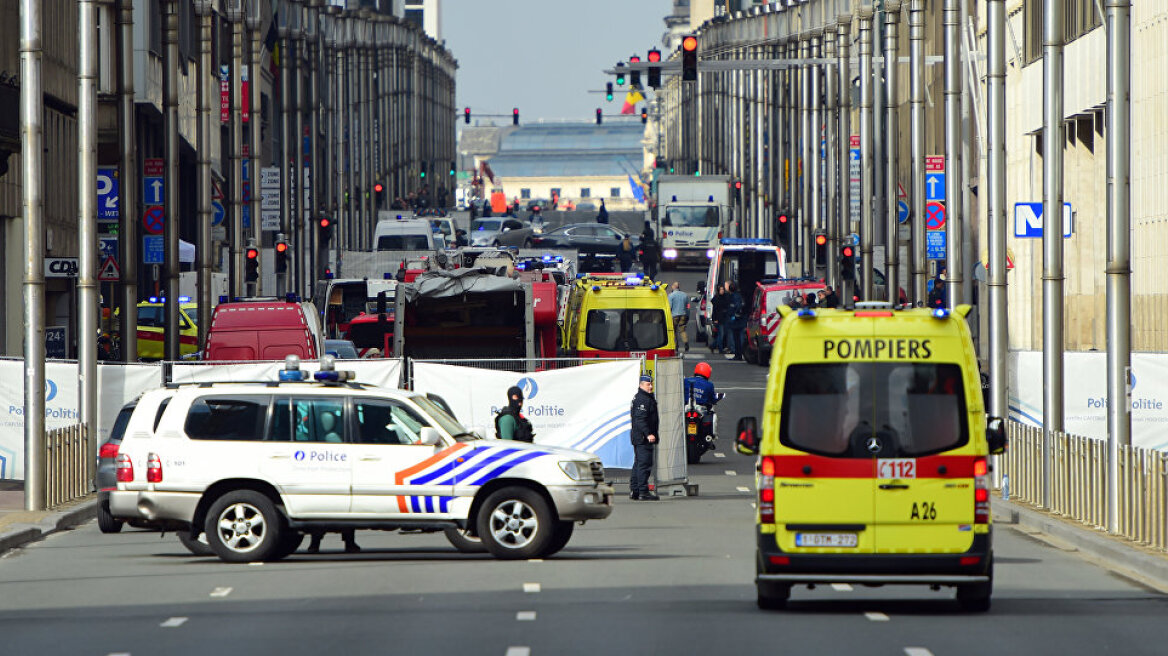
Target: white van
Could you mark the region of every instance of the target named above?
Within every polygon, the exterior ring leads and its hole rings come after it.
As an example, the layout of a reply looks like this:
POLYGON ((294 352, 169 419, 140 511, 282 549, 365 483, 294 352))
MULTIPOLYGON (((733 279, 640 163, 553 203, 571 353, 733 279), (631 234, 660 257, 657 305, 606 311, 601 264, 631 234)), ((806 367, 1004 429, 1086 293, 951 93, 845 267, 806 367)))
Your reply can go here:
POLYGON ((703 283, 703 294, 698 316, 698 334, 710 340, 713 336, 712 300, 719 285, 730 282, 736 283, 746 305, 744 312, 748 317, 752 308, 754 284, 765 279, 786 279, 785 252, 774 245, 770 239, 750 238, 724 238, 712 252, 706 279, 703 283))
POLYGON ((443 247, 440 233, 436 235, 429 220, 415 218, 411 215, 405 214, 390 215, 392 213, 381 211, 375 230, 372 251, 415 251, 432 250, 443 247))

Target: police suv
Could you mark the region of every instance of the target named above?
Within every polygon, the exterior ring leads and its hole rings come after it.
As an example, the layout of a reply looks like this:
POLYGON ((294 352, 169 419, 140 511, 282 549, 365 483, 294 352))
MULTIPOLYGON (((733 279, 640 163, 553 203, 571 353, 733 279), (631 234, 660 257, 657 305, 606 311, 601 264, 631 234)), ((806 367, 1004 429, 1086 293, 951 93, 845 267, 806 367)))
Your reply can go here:
POLYGON ((444 530, 453 545, 463 551, 487 551, 501 559, 541 558, 561 550, 570 538, 575 522, 608 517, 613 507, 613 488, 605 484, 602 463, 592 454, 562 448, 481 438, 469 432, 428 396, 401 390, 389 390, 352 382, 352 372, 335 371, 327 355, 311 381, 292 355, 276 381, 175 384, 142 395, 130 420, 116 460, 117 488, 110 492, 110 511, 115 518, 144 521, 156 527, 187 531, 193 539, 203 532, 214 554, 229 562, 275 561, 295 551, 309 530, 374 529, 444 530))

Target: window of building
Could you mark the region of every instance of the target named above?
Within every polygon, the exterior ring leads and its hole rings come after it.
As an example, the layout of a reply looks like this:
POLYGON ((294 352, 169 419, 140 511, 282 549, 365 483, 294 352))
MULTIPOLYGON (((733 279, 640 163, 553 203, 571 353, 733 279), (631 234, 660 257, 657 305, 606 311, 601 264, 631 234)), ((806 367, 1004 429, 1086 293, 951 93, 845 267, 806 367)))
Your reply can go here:
POLYGON ((620 198, 620 191, 621 191, 619 187, 610 188, 610 198, 620 198))
POLYGON ((522 188, 520 191, 520 197, 526 200, 531 198, 531 190, 528 188, 522 188))
POLYGON ((591 192, 590 188, 581 188, 580 193, 580 198, 591 198, 591 192))
MULTIPOLYGON (((1064 0, 1065 43, 1069 43, 1102 25, 1102 20, 1096 5, 1096 0, 1064 0)), ((1041 59, 1043 54, 1043 0, 1026 0, 1024 8, 1024 55, 1025 63, 1029 64, 1041 59)))

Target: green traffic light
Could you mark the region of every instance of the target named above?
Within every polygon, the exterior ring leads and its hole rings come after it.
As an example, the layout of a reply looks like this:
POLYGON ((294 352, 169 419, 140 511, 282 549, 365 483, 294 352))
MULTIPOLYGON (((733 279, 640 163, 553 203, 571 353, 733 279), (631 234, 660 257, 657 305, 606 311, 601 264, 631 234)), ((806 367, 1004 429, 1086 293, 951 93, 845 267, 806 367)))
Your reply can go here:
POLYGON ((614 97, 612 93, 607 93, 606 95, 606 99, 608 102, 612 102, 614 97))
POLYGON ((625 78, 624 74, 618 74, 616 81, 617 85, 619 85, 623 86, 625 83, 625 78))
POLYGON ((420 172, 420 177, 423 178, 426 176, 425 170, 420 172))

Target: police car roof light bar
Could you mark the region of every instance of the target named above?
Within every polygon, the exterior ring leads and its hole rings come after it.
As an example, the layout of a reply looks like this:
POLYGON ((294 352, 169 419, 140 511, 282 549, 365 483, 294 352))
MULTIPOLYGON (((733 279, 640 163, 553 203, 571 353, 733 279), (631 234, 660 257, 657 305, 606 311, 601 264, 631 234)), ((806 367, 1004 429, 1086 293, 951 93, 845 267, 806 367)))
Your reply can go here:
POLYGON ((771 239, 763 238, 724 238, 719 242, 724 245, 758 245, 773 246, 773 242, 771 239))

